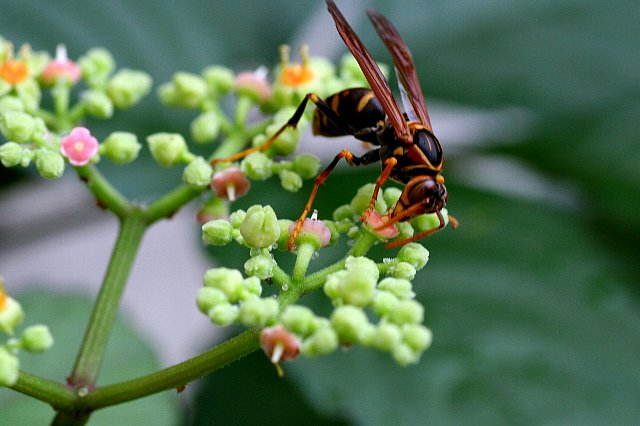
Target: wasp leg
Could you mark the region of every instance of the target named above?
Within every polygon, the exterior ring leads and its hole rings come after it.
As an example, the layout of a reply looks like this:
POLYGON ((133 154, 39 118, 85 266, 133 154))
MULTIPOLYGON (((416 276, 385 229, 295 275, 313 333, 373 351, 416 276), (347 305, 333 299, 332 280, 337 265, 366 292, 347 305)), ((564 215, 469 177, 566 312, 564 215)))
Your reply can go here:
POLYGON ((391 173, 393 169, 397 164, 397 160, 395 157, 391 157, 383 162, 384 168, 377 180, 370 202, 367 208, 361 216, 361 221, 365 221, 369 215, 374 210, 380 188, 384 185, 389 178, 391 173))
POLYGON ((316 196, 319 186, 323 184, 330 174, 335 168, 340 160, 340 159, 344 158, 347 163, 353 166, 358 166, 364 164, 368 164, 379 161, 379 151, 378 149, 368 152, 361 157, 357 157, 347 149, 343 149, 322 172, 315 179, 314 185, 307 203, 301 215, 297 221, 295 226, 291 233, 288 243, 288 247, 290 251, 293 251, 295 241, 306 218, 311 210, 313 202, 316 196))
POLYGON ((444 219, 439 209, 434 212, 437 214, 439 221, 439 226, 435 228, 424 231, 421 232, 403 240, 395 241, 385 244, 385 248, 392 248, 400 246, 421 239, 430 235, 445 227, 445 223, 444 219))

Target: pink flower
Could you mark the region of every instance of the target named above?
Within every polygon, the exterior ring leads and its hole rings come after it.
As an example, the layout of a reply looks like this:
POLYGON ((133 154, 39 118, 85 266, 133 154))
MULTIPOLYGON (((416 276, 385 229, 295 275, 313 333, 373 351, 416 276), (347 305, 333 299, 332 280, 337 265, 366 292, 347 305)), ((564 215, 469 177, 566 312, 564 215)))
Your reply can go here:
POLYGON ((51 84, 60 79, 65 79, 72 83, 76 83, 80 79, 81 73, 80 67, 74 62, 68 59, 65 45, 58 45, 56 51, 56 55, 55 59, 47 64, 42 72, 41 77, 42 81, 47 84, 51 84))
MULTIPOLYGON (((301 234, 306 233, 314 234, 320 238, 321 243, 321 247, 327 246, 330 241, 331 237, 331 232, 329 228, 321 221, 317 219, 317 209, 312 214, 311 218, 305 219, 300 230, 297 235, 301 234)), ((289 230, 289 235, 293 232, 298 222, 295 222, 290 225, 289 230)))
POLYGON ((266 328, 261 332, 260 339, 260 343, 263 350, 273 364, 277 364, 281 361, 286 361, 296 358, 299 354, 301 342, 299 338, 290 332, 282 325, 277 325, 277 326, 266 328))
POLYGON ((385 226, 389 218, 386 216, 381 216, 377 211, 373 210, 366 217, 365 221, 371 228, 375 233, 381 237, 386 239, 390 239, 395 237, 400 233, 395 225, 396 224, 385 226))
POLYGON ((250 188, 250 182, 239 168, 235 167, 231 167, 214 174, 210 185, 212 190, 215 192, 218 197, 232 201, 246 194, 250 188))
POLYGON ((60 142, 61 153, 68 158, 70 164, 77 166, 82 166, 88 164, 92 157, 98 153, 98 142, 91 134, 89 130, 83 127, 76 127, 66 136, 60 142))
POLYGON ((242 72, 237 75, 234 81, 234 86, 237 91, 253 94, 259 102, 263 102, 267 100, 271 93, 271 88, 269 83, 267 80, 267 71, 265 67, 260 67, 254 72, 242 72))

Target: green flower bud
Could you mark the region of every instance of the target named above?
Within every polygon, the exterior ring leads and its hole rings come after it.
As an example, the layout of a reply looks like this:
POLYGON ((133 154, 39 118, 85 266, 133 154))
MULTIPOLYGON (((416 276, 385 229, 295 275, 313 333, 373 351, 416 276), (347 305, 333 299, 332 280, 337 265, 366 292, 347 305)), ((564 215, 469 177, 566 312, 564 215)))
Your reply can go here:
POLYGON ((307 356, 314 356, 327 354, 336 350, 338 346, 338 337, 335 331, 331 328, 327 327, 323 327, 314 332, 313 334, 303 341, 300 352, 307 356))
POLYGON ((288 241, 290 237, 289 228, 293 222, 293 221, 286 219, 278 220, 278 225, 280 229, 280 234, 276 242, 278 248, 283 249, 288 251, 288 246, 287 248, 288 241))
POLYGON ((238 318, 239 314, 239 310, 238 306, 229 304, 221 304, 214 307, 208 311, 207 316, 211 319, 214 324, 221 326, 225 326, 234 323, 238 318))
POLYGON ((361 256, 356 257, 354 256, 348 256, 345 261, 345 268, 350 271, 357 271, 361 273, 365 273, 369 275, 376 281, 378 280, 379 276, 379 270, 375 262, 367 257, 361 256))
POLYGON ((213 170, 210 164, 203 157, 197 157, 185 167, 183 174, 183 182, 188 185, 196 187, 204 187, 210 184, 213 173, 213 170))
POLYGON ((13 167, 17 165, 21 162, 23 155, 23 150, 22 146, 14 142, 7 142, 7 143, 0 145, 0 162, 6 167, 13 167))
POLYGON ((412 285, 410 281, 404 279, 392 278, 388 277, 380 281, 377 289, 387 291, 395 295, 398 299, 403 300, 409 300, 414 298, 415 294, 412 289, 412 285))
POLYGON ((16 92, 24 106, 25 111, 31 113, 35 114, 38 110, 41 99, 41 91, 39 86, 37 82, 33 79, 26 79, 15 87, 16 92))
POLYGON ((429 258, 429 251, 425 247, 418 243, 410 243, 403 246, 400 250, 397 256, 398 260, 409 263, 417 270, 421 270, 426 264, 429 258))
POLYGON ((200 311, 205 314, 208 314, 209 311, 216 306, 225 304, 229 304, 228 300, 224 292, 218 288, 208 287, 203 287, 198 290, 196 297, 196 304, 200 311))
POLYGON ((254 205, 249 208, 245 217, 240 227, 240 232, 246 244, 251 247, 256 248, 264 248, 268 247, 277 241, 281 232, 275 212, 271 206, 266 206, 254 205))
POLYGON ((392 293, 385 291, 377 291, 374 297, 373 305, 374 311, 378 316, 383 317, 388 315, 395 307, 399 302, 399 298, 392 293))
POLYGON ((203 240, 208 244, 215 246, 223 246, 232 241, 234 229, 230 222, 222 219, 217 219, 208 222, 203 225, 202 228, 203 235, 202 236, 203 240))
POLYGON ((106 80, 108 76, 115 68, 115 62, 110 52, 103 48, 91 48, 86 54, 79 58, 78 62, 83 78, 87 83, 91 87, 101 86, 106 80))
POLYGON ((281 316, 280 320, 287 330, 305 338, 312 334, 316 330, 317 322, 315 315, 308 307, 299 305, 291 305, 286 307, 281 316))
POLYGON ((200 143, 207 143, 211 142, 219 136, 222 122, 219 114, 210 111, 208 112, 204 112, 199 115, 191 122, 190 127, 191 135, 195 142, 200 143))
POLYGON ((397 202, 400 197, 402 193, 402 190, 396 187, 389 187, 384 190, 382 195, 384 200, 388 206, 392 206, 393 205, 397 202))
POLYGON ((340 343, 344 344, 357 343, 362 341, 370 332, 373 326, 369 322, 367 317, 363 310, 353 306, 340 306, 334 310, 330 318, 332 327, 338 335, 340 343))
POLYGON ((35 152, 35 161, 36 167, 41 176, 46 179, 55 179, 60 177, 63 175, 65 163, 61 154, 44 149, 40 149, 35 152))
POLYGON ((417 353, 411 349, 408 345, 404 344, 399 344, 392 349, 392 355, 394 359, 399 365, 403 366, 407 366, 418 362, 420 357, 420 353, 417 353))
POLYGON ((202 71, 202 75, 207 84, 210 94, 216 98, 224 95, 232 89, 234 82, 234 73, 228 68, 221 66, 209 66, 202 71))
POLYGON ((281 182, 281 186, 286 190, 290 192, 297 192, 301 188, 303 183, 300 175, 295 172, 288 170, 282 170, 279 175, 281 182))
POLYGON ((243 294, 240 300, 244 300, 250 297, 255 296, 260 296, 263 289, 259 278, 254 276, 244 279, 243 284, 243 294))
POLYGON ((100 154, 106 156, 108 159, 117 164, 125 164, 136 159, 141 148, 141 146, 136 135, 128 132, 113 132, 104 140, 100 147, 100 154))
POLYGON ((20 338, 20 343, 23 349, 30 352, 42 352, 48 350, 53 345, 54 341, 49 329, 46 325, 33 325, 26 328, 20 338))
MULTIPOLYGON (((294 128, 290 127, 281 133, 277 139, 268 149, 269 152, 272 152, 276 155, 285 156, 293 153, 296 149, 301 135, 301 131, 304 127, 304 124, 298 123, 298 127, 294 128)), ((284 124, 286 120, 281 123, 274 123, 268 126, 266 130, 266 136, 269 137, 273 136, 284 124)), ((259 138, 254 138, 253 142, 254 146, 262 144, 265 139, 259 138)))
POLYGON ((390 272, 393 277, 398 278, 405 279, 410 281, 414 279, 416 274, 416 269, 410 263, 406 262, 399 262, 394 266, 392 267, 390 272))
POLYGON ((179 99, 176 87, 172 82, 168 82, 162 84, 158 87, 157 92, 159 98, 162 103, 168 106, 179 106, 179 99))
POLYGON ((241 169, 250 180, 265 180, 273 175, 272 171, 273 161, 264 154, 260 152, 255 152, 248 155, 241 163, 241 169))
POLYGON ((128 69, 122 69, 111 78, 107 86, 107 93, 117 108, 124 109, 128 108, 139 102, 151 89, 152 81, 151 77, 147 74, 141 71, 137 71, 128 69))
POLYGON ((101 119, 106 119, 112 117, 114 108, 113 103, 109 97, 102 91, 96 90, 87 90, 82 95, 82 100, 86 108, 87 112, 91 115, 101 119))
POLYGON ((353 222, 356 214, 351 205, 347 204, 338 207, 333 213, 333 219, 337 222, 346 221, 353 222))
POLYGON ((14 334, 15 328, 24 320, 24 312, 20 303, 8 296, 0 289, 0 330, 11 336, 14 334))
POLYGON ((19 374, 19 361, 17 357, 9 352, 8 350, 1 346, 0 347, 0 386, 10 386, 14 385, 17 381, 19 374))
POLYGON ((316 156, 309 154, 302 154, 295 157, 292 162, 292 170, 299 174, 302 179, 310 179, 315 177, 318 173, 320 166, 320 160, 316 156))
POLYGON ((431 330, 420 324, 404 324, 402 327, 402 337, 404 342, 414 351, 418 353, 422 353, 431 345, 433 336, 431 330))
POLYGON ((390 321, 397 324, 412 324, 421 323, 424 318, 424 307, 418 302, 414 300, 400 300, 389 312, 386 317, 390 321))
POLYGON ((160 165, 167 166, 172 166, 184 160, 184 159, 189 153, 187 145, 182 135, 175 133, 162 133, 156 133, 148 136, 147 139, 152 156, 160 165))
POLYGON ((179 105, 186 108, 194 108, 198 107, 205 97, 207 93, 207 83, 203 78, 195 74, 184 72, 178 72, 174 74, 172 81, 176 89, 177 99, 178 106, 179 105))
MULTIPOLYGON (((376 184, 370 183, 371 184, 366 184, 360 188, 358 190, 351 202, 350 205, 353 210, 357 215, 361 215, 369 205, 376 184)), ((384 213, 387 209, 387 205, 381 197, 378 198, 375 204, 375 209, 380 213, 384 213)))
POLYGON ((377 326, 371 342, 372 346, 382 351, 389 352, 402 341, 402 334, 401 330, 397 325, 385 322, 382 322, 377 326))
POLYGON ((9 111, 13 111, 24 112, 24 105, 18 97, 8 95, 10 96, 3 96, 0 100, 0 114, 9 111))
POLYGON ((422 214, 417 216, 411 220, 411 224, 413 227, 416 233, 433 229, 439 227, 440 223, 439 219, 436 213, 431 213, 427 214, 422 214))
POLYGON ((260 255, 249 258, 244 265, 246 275, 254 276, 260 279, 264 280, 272 276, 273 267, 275 263, 274 259, 269 255, 260 255))
POLYGON ((18 111, 6 111, 0 115, 0 129, 7 140, 12 140, 18 143, 24 143, 29 141, 32 134, 33 134, 35 126, 34 118, 30 115, 26 113, 18 111))
POLYGON ((241 226, 243 221, 245 220, 247 213, 246 211, 240 209, 230 214, 232 215, 229 216, 229 221, 233 227, 235 229, 239 229, 241 226))
POLYGON ((277 318, 279 311, 279 304, 274 298, 265 298, 253 297, 245 300, 240 303, 239 321, 247 327, 260 327, 269 325, 274 323, 277 318))
POLYGON ((233 303, 237 301, 242 294, 243 286, 243 278, 241 273, 237 270, 226 268, 214 268, 206 271, 203 280, 204 287, 210 287, 219 289, 225 294, 229 302, 233 303))

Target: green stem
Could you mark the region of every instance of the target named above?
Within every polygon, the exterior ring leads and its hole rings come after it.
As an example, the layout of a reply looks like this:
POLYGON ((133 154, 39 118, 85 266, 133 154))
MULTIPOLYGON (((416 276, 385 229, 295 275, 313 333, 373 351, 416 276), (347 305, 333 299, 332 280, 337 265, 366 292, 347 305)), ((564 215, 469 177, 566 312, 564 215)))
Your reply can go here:
POLYGON ((235 127, 238 129, 245 129, 248 116, 250 111, 253 106, 253 101, 248 96, 244 96, 240 95, 237 99, 236 107, 235 112, 235 127))
POLYGON ((17 382, 11 388, 14 390, 30 396, 39 400, 45 401, 57 409, 73 409, 73 399, 74 395, 70 389, 61 384, 48 380, 44 378, 21 371, 17 382))
POLYGON ((145 218, 149 224, 161 219, 170 217, 177 212, 177 210, 201 194, 203 190, 202 188, 197 188, 186 185, 183 185, 161 197, 149 205, 145 211, 145 218))
POLYGON ((100 206, 113 212, 116 216, 122 220, 128 215, 132 207, 128 201, 116 188, 112 186, 94 166, 88 165, 74 168, 79 177, 85 182, 87 187, 95 196, 100 206))
POLYGON ((296 254, 297 256, 292 276, 292 284, 295 288, 301 286, 303 282, 311 260, 313 255, 316 250, 316 246, 313 244, 307 243, 303 243, 298 246, 296 254))
POLYGON ((94 307, 93 312, 71 375, 67 382, 77 388, 89 387, 95 383, 106 349, 110 332, 118 311, 119 305, 127 279, 135 258, 136 253, 147 225, 142 214, 138 211, 133 211, 122 222, 117 240, 113 250, 110 262, 94 307))

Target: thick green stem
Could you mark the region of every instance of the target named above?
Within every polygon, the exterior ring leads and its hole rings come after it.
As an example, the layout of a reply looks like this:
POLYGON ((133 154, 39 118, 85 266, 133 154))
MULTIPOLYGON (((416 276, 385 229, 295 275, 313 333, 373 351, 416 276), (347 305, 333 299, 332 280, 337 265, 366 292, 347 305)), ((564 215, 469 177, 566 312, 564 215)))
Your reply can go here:
POLYGON ((73 392, 63 385, 32 374, 21 371, 17 382, 11 388, 16 391, 40 400, 45 401, 56 408, 69 409, 73 409, 73 392))
POLYGON ((127 199, 105 179, 99 171, 93 165, 87 165, 74 168, 79 177, 85 182, 88 189, 92 192, 100 206, 111 211, 122 220, 126 217, 132 208, 127 199))
POLYGON ((121 222, 120 230, 104 280, 98 297, 72 373, 68 380, 70 384, 76 388, 89 387, 95 383, 102 363, 108 340, 118 309, 125 285, 135 258, 136 253, 147 225, 141 212, 134 211, 121 222))
POLYGON ((198 196, 202 192, 202 188, 195 188, 187 185, 183 185, 168 193, 155 201, 147 207, 144 214, 147 221, 150 224, 158 220, 170 217, 177 212, 177 210, 198 196))

